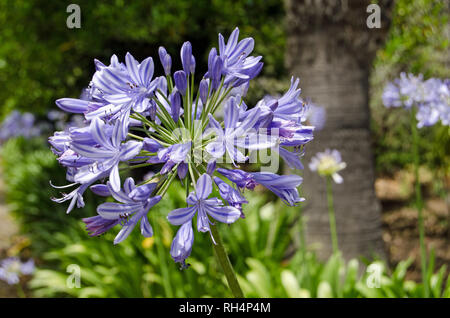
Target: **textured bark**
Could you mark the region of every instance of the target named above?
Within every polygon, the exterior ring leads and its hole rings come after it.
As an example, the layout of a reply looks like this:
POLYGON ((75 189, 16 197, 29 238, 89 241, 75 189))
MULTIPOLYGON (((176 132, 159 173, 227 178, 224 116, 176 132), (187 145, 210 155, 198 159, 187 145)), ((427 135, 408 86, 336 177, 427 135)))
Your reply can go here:
MULTIPOLYGON (((372 59, 386 32, 392 2, 386 1, 381 3, 382 29, 369 29, 366 25, 367 16, 366 9, 370 1, 354 1, 288 0, 287 6, 288 43, 287 54, 287 65, 290 72, 299 77, 303 97, 311 97, 314 102, 327 108, 327 121, 324 129, 316 133, 314 141, 306 148, 305 163, 309 162, 312 155, 327 148, 337 148, 340 152, 348 167, 341 172, 345 183, 333 186, 339 248, 347 259, 360 256, 384 256, 384 250, 381 234, 381 210, 374 191, 374 161, 371 143, 369 105, 368 101, 369 75, 372 59)), ((305 210, 307 225, 307 240, 309 245, 317 247, 319 256, 323 258, 331 254, 331 245, 327 209, 325 180, 305 168, 303 192, 306 199, 305 210)))

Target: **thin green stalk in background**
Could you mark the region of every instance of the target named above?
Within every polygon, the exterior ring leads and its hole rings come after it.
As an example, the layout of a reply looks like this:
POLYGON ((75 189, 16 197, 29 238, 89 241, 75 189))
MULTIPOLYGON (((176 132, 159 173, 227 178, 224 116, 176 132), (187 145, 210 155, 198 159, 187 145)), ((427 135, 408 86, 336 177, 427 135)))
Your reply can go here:
POLYGON ((333 250, 333 254, 337 254, 339 249, 338 248, 338 243, 336 227, 335 215, 334 208, 333 200, 332 185, 332 181, 331 176, 327 176, 326 178, 326 182, 327 196, 328 206, 329 220, 331 237, 333 250))
POLYGON ((306 248, 306 235, 305 233, 306 229, 304 217, 304 212, 301 205, 298 208, 299 214, 298 223, 298 227, 300 239, 300 245, 301 251, 303 255, 303 259, 305 257, 307 249, 306 248))
POLYGON ((304 212, 301 206, 299 206, 299 212, 298 227, 300 239, 300 247, 301 259, 304 266, 305 274, 305 284, 309 289, 311 285, 311 277, 309 271, 309 267, 307 264, 307 255, 306 236, 306 232, 305 234, 306 229, 304 212))
POLYGON ((274 207, 274 211, 273 215, 274 219, 270 223, 269 227, 269 231, 267 235, 267 239, 265 251, 265 254, 268 258, 272 255, 274 243, 279 221, 280 221, 280 215, 278 214, 279 208, 278 210, 278 205, 277 203, 274 207))
POLYGON ((424 289, 424 296, 429 298, 429 288, 427 280, 427 265, 425 241, 425 231, 423 215, 422 211, 423 203, 420 185, 419 174, 419 153, 418 149, 419 143, 419 139, 417 126, 417 122, 415 116, 415 111, 411 109, 411 126, 413 141, 412 147, 413 153, 414 166, 415 184, 416 206, 418 212, 419 238, 420 245, 421 263, 422 278, 424 289))
POLYGON ((244 296, 227 254, 224 247, 220 236, 218 230, 215 225, 212 224, 210 227, 212 235, 216 243, 216 244, 213 243, 215 254, 224 272, 229 286, 235 298, 243 298, 244 296))
POLYGON ((17 293, 20 298, 26 298, 26 296, 24 291, 20 283, 21 282, 17 283, 17 293))

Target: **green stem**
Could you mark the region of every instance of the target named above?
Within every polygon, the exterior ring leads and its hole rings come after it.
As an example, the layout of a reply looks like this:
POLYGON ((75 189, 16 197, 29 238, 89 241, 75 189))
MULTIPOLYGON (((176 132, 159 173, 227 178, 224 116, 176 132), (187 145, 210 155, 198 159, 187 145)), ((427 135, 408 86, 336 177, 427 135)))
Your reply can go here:
POLYGON ((429 295, 429 291, 427 279, 427 259, 425 243, 425 229, 423 215, 422 211, 423 203, 420 185, 419 174, 419 152, 418 148, 419 144, 419 138, 416 119, 415 118, 415 112, 413 109, 411 112, 411 126, 413 141, 413 154, 414 166, 415 184, 416 206, 418 213, 419 237, 421 260, 421 265, 422 279, 424 287, 424 296, 427 298, 429 295))
POLYGON ((17 293, 20 298, 26 298, 26 296, 24 291, 20 283, 21 282, 17 283, 17 293))
MULTIPOLYGON (((159 265, 162 277, 162 283, 163 287, 166 297, 170 298, 174 297, 174 296, 171 284, 170 274, 167 266, 167 262, 165 258, 165 248, 162 241, 162 237, 161 235, 155 240, 156 242, 156 248, 158 257, 160 261, 159 265)), ((157 221, 153 223, 155 227, 155 230, 159 233, 161 233, 161 228, 158 222, 158 220, 155 220, 157 221)))
POLYGON ((216 244, 213 243, 215 254, 224 272, 229 286, 235 298, 243 298, 244 296, 227 254, 223 245, 221 238, 217 229, 215 225, 210 226, 212 236, 214 237, 216 244))
POLYGON ((338 252, 338 243, 336 226, 335 215, 333 200, 332 185, 332 181, 330 176, 326 176, 326 181, 327 196, 328 206, 329 220, 331 236, 333 250, 333 254, 337 254, 338 252))
POLYGON ((128 133, 128 137, 129 136, 136 139, 141 140, 141 141, 145 139, 144 138, 140 136, 134 135, 136 134, 128 133))
POLYGON ((303 212, 301 206, 299 209, 299 214, 298 225, 300 237, 300 245, 301 251, 304 257, 306 254, 306 250, 307 252, 306 246, 305 229, 306 229, 305 225, 303 212))
POLYGON ((298 228, 300 236, 300 248, 301 264, 304 270, 305 275, 304 277, 305 281, 304 286, 308 288, 312 288, 311 281, 311 276, 309 271, 309 267, 307 263, 307 250, 305 232, 306 229, 304 215, 302 208, 300 207, 299 211, 298 228))

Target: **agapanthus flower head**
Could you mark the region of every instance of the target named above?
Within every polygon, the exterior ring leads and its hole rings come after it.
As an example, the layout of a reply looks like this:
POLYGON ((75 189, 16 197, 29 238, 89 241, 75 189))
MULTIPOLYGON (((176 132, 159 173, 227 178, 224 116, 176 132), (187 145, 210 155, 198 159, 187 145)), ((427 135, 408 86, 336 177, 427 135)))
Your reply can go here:
POLYGON ((68 127, 49 138, 50 145, 60 164, 66 168, 68 185, 54 188, 74 188, 53 201, 60 203, 70 201, 67 212, 84 206, 84 193, 89 189, 96 195, 103 197, 113 196, 115 202, 106 202, 98 206, 96 215, 83 219, 89 235, 98 236, 117 227, 122 227, 114 241, 115 245, 122 242, 139 223, 142 235, 149 238, 154 233, 149 221, 153 208, 166 194, 173 182, 180 182, 187 188, 186 205, 168 213, 169 223, 180 227, 171 246, 171 257, 185 267, 193 246, 193 225, 200 232, 211 232, 211 226, 215 221, 231 224, 243 217, 246 203, 245 191, 262 185, 292 207, 302 201, 296 189, 303 181, 298 175, 278 175, 272 172, 247 172, 238 167, 260 156, 253 156, 260 151, 278 154, 293 168, 302 169, 301 157, 304 153, 304 145, 312 140, 314 127, 303 124, 307 109, 300 97, 299 79, 292 78, 290 89, 279 97, 267 96, 253 107, 247 105, 244 100, 251 80, 260 72, 263 65, 260 57, 251 56, 254 45, 253 38, 238 39, 239 31, 236 27, 227 41, 219 34, 219 50, 213 48, 209 53, 207 71, 198 85, 193 85, 196 64, 191 43, 185 42, 181 47, 179 57, 183 68, 172 73, 172 58, 165 48, 160 47, 157 53, 165 73, 159 76, 154 74, 153 57, 147 57, 140 62, 127 52, 123 63, 113 54, 108 65, 94 60, 96 70, 88 87, 80 98, 60 98, 55 103, 63 111, 84 116, 81 127, 68 127), (127 174, 128 170, 152 168, 138 177, 141 183, 137 184, 127 174))
POLYGON ((382 97, 383 102, 386 107, 404 107, 408 109, 416 106, 416 113, 417 125, 420 129, 425 126, 431 126, 435 124, 440 120, 443 125, 449 125, 450 103, 450 84, 448 79, 444 80, 433 78, 424 81, 422 74, 415 76, 412 74, 401 73, 399 78, 387 84, 384 90, 382 97))
POLYGON ((15 257, 11 257, 5 259, 0 262, 0 279, 6 282, 10 285, 18 284, 22 275, 31 275, 34 271, 35 268, 33 259, 29 259, 27 262, 22 262, 19 258, 15 257))
POLYGON ((343 178, 337 173, 346 168, 346 163, 342 161, 341 155, 339 151, 335 149, 331 150, 327 148, 324 152, 320 152, 315 155, 311 160, 309 167, 311 171, 317 171, 318 174, 325 177, 332 177, 334 181, 338 184, 343 183, 343 178))

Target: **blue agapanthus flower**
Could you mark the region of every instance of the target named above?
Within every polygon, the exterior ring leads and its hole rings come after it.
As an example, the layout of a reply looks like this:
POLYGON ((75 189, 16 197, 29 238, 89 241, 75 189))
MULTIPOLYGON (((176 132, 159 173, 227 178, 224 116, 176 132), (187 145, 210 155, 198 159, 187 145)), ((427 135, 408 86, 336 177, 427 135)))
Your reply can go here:
POLYGON ((196 86, 193 82, 197 66, 191 43, 185 41, 179 53, 182 69, 173 70, 172 56, 161 46, 157 53, 164 72, 161 76, 154 75, 153 57, 138 61, 128 52, 123 63, 114 54, 107 65, 95 59, 96 70, 90 83, 80 98, 61 98, 55 102, 62 111, 84 115, 84 126, 72 126, 54 133, 48 140, 60 164, 66 168, 69 185, 56 187, 60 189, 74 187, 72 191, 53 201, 58 202, 70 201, 67 212, 84 206, 84 193, 89 189, 96 195, 114 198, 116 202, 106 202, 97 207, 97 215, 84 219, 89 236, 97 236, 115 227, 122 227, 114 242, 121 243, 139 223, 141 233, 145 238, 154 235, 148 217, 174 182, 181 182, 186 189, 186 204, 168 213, 169 223, 180 227, 172 243, 171 254, 174 260, 186 266, 185 259, 190 255, 193 245, 193 224, 201 232, 210 232, 212 222, 233 223, 245 217, 243 210, 247 201, 244 190, 264 186, 292 207, 303 201, 297 189, 303 180, 297 175, 280 175, 275 172, 246 172, 245 167, 262 151, 279 155, 291 168, 302 169, 301 157, 304 153, 304 145, 313 139, 314 126, 305 124, 307 108, 300 97, 299 79, 292 78, 289 90, 279 97, 266 96, 253 107, 247 105, 244 100, 251 80, 259 74, 263 65, 261 56, 252 56, 255 41, 251 38, 239 39, 239 31, 236 27, 227 40, 219 34, 219 49, 212 48, 208 56, 207 71, 196 86), (146 168, 151 170, 142 174, 142 180, 137 184, 125 174, 133 168, 146 168))
POLYGON ((422 74, 415 76, 412 74, 401 73, 399 78, 387 84, 384 90, 382 97, 383 102, 386 107, 404 107, 408 109, 412 107, 416 107, 417 128, 421 128, 425 126, 431 126, 435 124, 440 120, 443 125, 450 125, 450 79, 443 80, 435 78, 424 80, 422 74))
POLYGON ((33 114, 25 112, 26 113, 21 113, 17 111, 12 111, 0 124, 0 144, 11 138, 22 136, 25 138, 30 138, 38 136, 41 134, 41 130, 39 126, 35 122, 35 117, 33 114))

